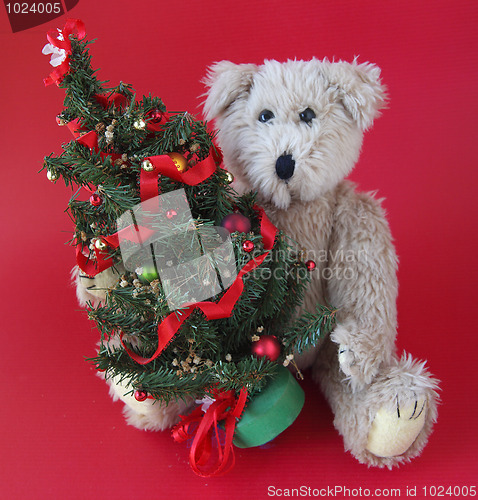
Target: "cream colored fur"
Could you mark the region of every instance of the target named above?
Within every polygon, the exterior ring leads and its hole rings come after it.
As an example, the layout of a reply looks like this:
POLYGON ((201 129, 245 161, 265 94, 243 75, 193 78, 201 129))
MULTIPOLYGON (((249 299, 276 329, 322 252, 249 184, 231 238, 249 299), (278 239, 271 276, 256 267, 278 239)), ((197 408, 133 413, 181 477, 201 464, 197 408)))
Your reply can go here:
POLYGON ((123 269, 122 267, 118 266, 107 269, 93 278, 89 277, 78 268, 76 265, 71 272, 71 277, 76 289, 77 298, 80 305, 84 307, 89 303, 94 307, 103 302, 104 302, 108 288, 114 285, 123 269))
POLYGON ((426 442, 437 414, 437 384, 421 363, 405 356, 398 360, 395 353, 397 279, 397 260, 383 209, 373 194, 359 193, 351 183, 344 181, 359 157, 364 131, 370 127, 387 100, 380 79, 380 70, 372 64, 321 61, 314 59, 310 61, 266 62, 259 66, 249 64, 237 65, 225 60, 211 67, 205 81, 208 88, 205 110, 208 119, 216 119, 219 145, 223 150, 225 167, 235 175, 237 191, 255 190, 271 220, 299 243, 317 264, 303 307, 313 312, 316 304, 327 302, 339 308, 338 324, 330 336, 299 360, 302 367, 312 367, 314 377, 320 385, 335 415, 334 424, 343 437, 346 448, 363 463, 389 467, 409 460, 420 453, 426 442), (296 164, 293 173, 287 180, 279 178, 275 160, 282 155, 291 155, 296 164), (308 107, 317 115, 310 123, 300 119, 300 115, 308 107), (274 117, 264 123, 258 119, 263 110, 270 110, 274 117))

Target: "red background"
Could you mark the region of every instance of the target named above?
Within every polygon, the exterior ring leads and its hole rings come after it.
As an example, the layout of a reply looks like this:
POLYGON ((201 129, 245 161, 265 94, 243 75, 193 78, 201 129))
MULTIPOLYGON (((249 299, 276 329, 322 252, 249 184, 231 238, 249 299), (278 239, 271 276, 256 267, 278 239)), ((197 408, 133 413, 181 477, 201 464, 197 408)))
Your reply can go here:
POLYGON ((477 45, 478 3, 470 1, 304 1, 286 2, 269 0, 145 2, 82 0, 67 16, 84 19, 89 38, 99 38, 91 52, 102 79, 132 83, 140 95, 151 92, 162 97, 170 110, 200 111, 201 80, 207 66, 218 59, 259 63, 265 58, 337 57, 378 63, 390 94, 390 106, 366 136, 362 156, 352 177, 364 191, 378 189, 385 202, 400 259, 399 348, 428 361, 431 371, 442 380, 442 406, 434 434, 421 457, 395 471, 368 469, 343 452, 342 441, 333 428, 331 412, 311 381, 305 381, 306 405, 296 424, 264 449, 238 450, 236 468, 223 478, 201 480, 189 470, 186 446, 174 443, 168 433, 144 433, 124 424, 120 404, 111 403, 106 388, 83 357, 93 355, 98 334, 77 305, 68 275, 74 261, 73 250, 63 244, 70 237, 71 223, 64 212, 70 191, 38 174, 43 157, 70 140, 67 130, 56 127, 55 116, 61 109, 64 93, 55 87, 43 88, 42 78, 50 72, 48 58, 41 55, 47 29, 64 26, 65 16, 39 27, 12 34, 5 12, 0 9, 2 174, 0 183, 1 231, 0 371, 2 383, 0 419, 0 490, 3 498, 164 498, 267 498, 267 486, 282 488, 346 486, 350 488, 401 488, 403 498, 407 488, 437 485, 468 485, 477 484, 477 389, 475 364, 477 343, 474 312, 477 304, 476 155, 478 60, 477 45))

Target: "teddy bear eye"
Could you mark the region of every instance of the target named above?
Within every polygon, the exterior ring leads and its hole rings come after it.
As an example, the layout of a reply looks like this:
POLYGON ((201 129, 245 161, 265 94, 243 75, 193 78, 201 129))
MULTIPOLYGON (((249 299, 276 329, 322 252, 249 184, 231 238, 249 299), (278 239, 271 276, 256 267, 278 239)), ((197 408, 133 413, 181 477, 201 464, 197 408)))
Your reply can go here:
POLYGON ((315 112, 310 108, 309 107, 302 111, 299 115, 300 120, 306 123, 306 124, 310 124, 311 122, 316 116, 315 112))
POLYGON ((265 123, 269 121, 275 117, 274 113, 272 111, 265 109, 259 114, 258 120, 263 123, 265 123))

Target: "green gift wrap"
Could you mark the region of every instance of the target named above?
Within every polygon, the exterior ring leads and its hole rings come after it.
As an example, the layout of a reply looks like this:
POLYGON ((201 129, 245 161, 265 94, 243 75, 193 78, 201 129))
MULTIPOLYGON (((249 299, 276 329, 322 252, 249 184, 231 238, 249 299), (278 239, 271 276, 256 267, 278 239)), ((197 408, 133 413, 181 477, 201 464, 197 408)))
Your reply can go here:
POLYGON ((243 448, 259 446, 272 440, 293 423, 301 411, 304 404, 305 396, 304 392, 289 370, 283 366, 279 366, 279 370, 275 376, 258 395, 253 398, 248 404, 237 424, 233 442, 236 447, 243 448))

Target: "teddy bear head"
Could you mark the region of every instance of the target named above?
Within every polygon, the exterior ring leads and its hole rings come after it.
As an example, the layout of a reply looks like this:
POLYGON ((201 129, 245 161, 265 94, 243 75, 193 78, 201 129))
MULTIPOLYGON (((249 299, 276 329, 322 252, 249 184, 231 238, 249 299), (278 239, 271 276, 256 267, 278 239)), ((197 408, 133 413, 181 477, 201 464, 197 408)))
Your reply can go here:
POLYGON ((333 188, 351 171, 359 156, 364 131, 370 127, 386 101, 385 90, 380 81, 380 69, 374 65, 312 59, 308 61, 290 60, 284 63, 268 59, 262 65, 240 64, 224 61, 217 63, 210 67, 204 82, 208 88, 204 109, 207 120, 216 119, 219 144, 224 152, 225 166, 259 194, 259 200, 269 202, 283 210, 296 200, 307 202, 314 200, 333 188))

